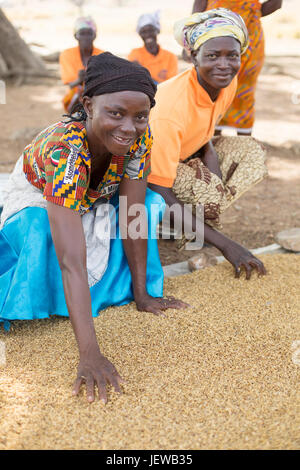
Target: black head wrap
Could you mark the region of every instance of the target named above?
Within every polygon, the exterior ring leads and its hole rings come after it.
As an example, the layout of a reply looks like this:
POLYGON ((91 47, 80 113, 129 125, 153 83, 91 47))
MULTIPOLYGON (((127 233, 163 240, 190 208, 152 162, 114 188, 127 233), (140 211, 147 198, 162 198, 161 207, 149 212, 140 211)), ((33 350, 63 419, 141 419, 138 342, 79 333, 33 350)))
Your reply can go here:
POLYGON ((149 97, 152 108, 155 104, 154 97, 157 89, 156 85, 152 79, 148 70, 140 65, 136 64, 107 52, 95 56, 91 56, 88 62, 86 73, 85 87, 82 95, 91 97, 103 94, 124 91, 137 91, 145 93, 149 97))

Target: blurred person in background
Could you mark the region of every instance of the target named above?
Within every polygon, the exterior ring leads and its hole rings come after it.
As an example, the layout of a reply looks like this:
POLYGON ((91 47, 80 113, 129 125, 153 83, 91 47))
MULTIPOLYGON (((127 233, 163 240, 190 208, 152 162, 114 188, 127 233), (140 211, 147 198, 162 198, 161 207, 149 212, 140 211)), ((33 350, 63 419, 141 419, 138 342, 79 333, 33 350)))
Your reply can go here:
POLYGON ((97 32, 96 24, 91 17, 81 17, 76 20, 74 28, 74 37, 78 42, 78 46, 64 50, 60 55, 60 66, 61 78, 64 84, 68 85, 69 89, 63 99, 63 104, 65 111, 70 112, 73 106, 77 104, 82 94, 85 75, 88 59, 93 55, 98 55, 104 51, 97 48, 93 45, 97 32))
POLYGON ((216 134, 220 134, 223 128, 234 128, 238 135, 251 135, 255 118, 255 90, 258 77, 263 65, 264 59, 264 36, 260 18, 271 14, 282 7, 282 0, 269 0, 262 2, 258 0, 194 0, 193 9, 193 13, 200 12, 222 7, 239 14, 243 19, 248 30, 249 38, 249 46, 246 52, 242 55, 241 67, 238 74, 238 86, 234 101, 221 121, 216 127, 216 134))
POLYGON ((136 30, 144 43, 143 47, 133 49, 128 56, 128 60, 138 63, 148 69, 153 79, 157 84, 169 79, 178 73, 178 61, 176 55, 166 50, 161 48, 157 41, 157 36, 160 32, 160 26, 159 11, 153 12, 155 13, 144 14, 139 17, 136 30))

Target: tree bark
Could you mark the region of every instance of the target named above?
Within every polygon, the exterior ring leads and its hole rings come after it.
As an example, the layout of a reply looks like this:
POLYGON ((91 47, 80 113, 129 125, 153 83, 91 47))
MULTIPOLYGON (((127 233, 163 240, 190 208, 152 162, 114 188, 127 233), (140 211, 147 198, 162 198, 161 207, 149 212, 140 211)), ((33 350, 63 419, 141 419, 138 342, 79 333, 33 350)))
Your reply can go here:
POLYGON ((2 9, 0 7, 0 78, 15 77, 38 76, 45 76, 49 75, 41 58, 35 55, 20 36, 17 31, 5 15, 2 9))

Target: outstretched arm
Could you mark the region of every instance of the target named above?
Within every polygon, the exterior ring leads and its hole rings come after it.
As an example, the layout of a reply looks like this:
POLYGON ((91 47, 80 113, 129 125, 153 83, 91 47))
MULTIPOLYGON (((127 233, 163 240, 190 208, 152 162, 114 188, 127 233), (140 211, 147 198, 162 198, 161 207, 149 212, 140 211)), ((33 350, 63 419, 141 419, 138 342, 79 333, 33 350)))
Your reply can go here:
POLYGON ((147 250, 148 224, 148 218, 145 209, 145 195, 148 182, 144 179, 130 179, 124 178, 120 184, 119 195, 126 197, 126 205, 122 206, 120 201, 119 223, 123 239, 124 250, 127 258, 132 278, 133 289, 134 297, 138 310, 143 311, 151 312, 157 315, 163 315, 163 311, 169 308, 175 308, 179 309, 186 308, 188 305, 182 301, 171 298, 156 298, 152 297, 147 293, 146 284, 147 250), (140 205, 135 208, 144 212, 144 216, 134 212, 134 204, 140 205), (138 216, 141 222, 138 227, 135 226, 134 220, 138 216), (132 215, 131 215, 130 207, 132 211, 132 215))
POLYGON ((66 301, 71 322, 77 342, 80 356, 77 379, 73 390, 74 394, 78 394, 82 383, 86 382, 88 401, 93 402, 95 397, 94 390, 95 382, 98 387, 100 400, 107 401, 106 390, 106 382, 112 384, 116 391, 120 391, 119 384, 122 380, 115 368, 101 353, 97 340, 92 316, 91 303, 86 264, 86 246, 81 217, 78 213, 70 209, 48 202, 47 207, 52 236, 58 260, 61 270, 66 301))
MULTIPOLYGON (((227 260, 232 264, 235 270, 235 276, 239 277, 241 272, 241 268, 244 268, 246 272, 246 279, 250 279, 252 270, 256 269, 260 275, 267 274, 263 263, 250 253, 250 252, 240 245, 214 229, 208 225, 204 223, 204 240, 219 249, 227 260)), ((171 188, 167 188, 149 183, 149 188, 161 194, 169 208, 174 204, 178 204, 181 209, 181 220, 185 225, 181 228, 188 233, 195 233, 197 225, 196 222, 196 218, 193 214, 192 219, 191 226, 188 226, 188 220, 184 219, 184 206, 180 200, 175 195, 171 188)))
POLYGON ((262 17, 266 16, 271 14, 282 7, 282 0, 268 0, 264 2, 261 7, 261 13, 262 17))

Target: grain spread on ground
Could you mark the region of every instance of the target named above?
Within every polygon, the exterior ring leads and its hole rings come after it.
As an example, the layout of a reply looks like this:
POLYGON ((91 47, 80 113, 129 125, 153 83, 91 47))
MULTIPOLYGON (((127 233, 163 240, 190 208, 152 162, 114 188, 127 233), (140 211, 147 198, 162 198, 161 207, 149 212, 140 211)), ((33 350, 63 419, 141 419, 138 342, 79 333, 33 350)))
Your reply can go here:
POLYGON ((0 385, 0 449, 273 449, 300 449, 299 379, 300 373, 300 324, 300 257, 292 254, 262 256, 269 275, 259 279, 255 273, 250 281, 234 279, 231 265, 226 263, 165 281, 165 294, 174 295, 190 303, 193 307, 184 311, 170 310, 167 319, 136 311, 134 303, 123 307, 106 309, 95 321, 97 335, 103 351, 127 381, 122 395, 109 391, 109 403, 105 406, 99 401, 88 405, 83 391, 79 397, 72 397, 71 390, 77 363, 77 349, 69 320, 57 317, 46 320, 16 322, 9 333, 1 332, 0 340, 5 343, 7 363, 1 368, 0 385))

